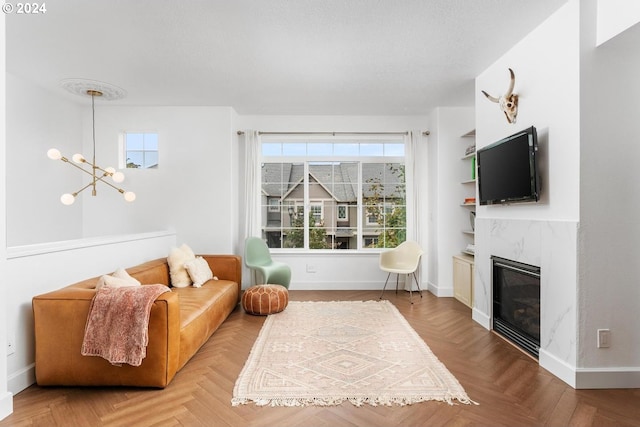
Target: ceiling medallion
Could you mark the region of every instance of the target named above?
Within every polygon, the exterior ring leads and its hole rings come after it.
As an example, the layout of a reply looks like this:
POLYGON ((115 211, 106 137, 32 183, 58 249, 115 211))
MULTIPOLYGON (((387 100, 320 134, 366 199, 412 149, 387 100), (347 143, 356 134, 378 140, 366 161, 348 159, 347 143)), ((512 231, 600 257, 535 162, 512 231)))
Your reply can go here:
POLYGON ((74 78, 61 80, 60 83, 61 87, 71 93, 82 96, 86 96, 89 91, 99 92, 102 94, 101 98, 105 100, 117 100, 126 97, 127 93, 125 90, 119 87, 108 83, 93 80, 74 78))

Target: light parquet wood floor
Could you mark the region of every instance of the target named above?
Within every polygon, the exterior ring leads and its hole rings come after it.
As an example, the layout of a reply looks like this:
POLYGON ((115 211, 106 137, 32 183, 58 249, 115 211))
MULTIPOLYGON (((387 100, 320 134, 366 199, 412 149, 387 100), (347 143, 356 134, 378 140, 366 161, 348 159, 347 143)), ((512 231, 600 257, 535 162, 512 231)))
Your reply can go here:
MULTIPOLYGON (((384 297, 395 304, 413 327, 479 405, 450 405, 439 402, 427 402, 401 407, 369 406, 355 407, 348 403, 330 407, 258 407, 252 404, 234 407, 230 403, 234 385, 265 318, 246 315, 239 306, 166 389, 29 387, 14 397, 14 413, 0 422, 0 427, 39 426, 243 426, 477 426, 640 426, 640 390, 575 390, 540 367, 536 361, 472 321, 470 310, 452 298, 438 298, 426 292, 422 300, 414 294, 414 304, 410 306, 406 292, 387 291, 384 297)), ((290 300, 369 300, 378 298, 380 291, 290 291, 290 300)))

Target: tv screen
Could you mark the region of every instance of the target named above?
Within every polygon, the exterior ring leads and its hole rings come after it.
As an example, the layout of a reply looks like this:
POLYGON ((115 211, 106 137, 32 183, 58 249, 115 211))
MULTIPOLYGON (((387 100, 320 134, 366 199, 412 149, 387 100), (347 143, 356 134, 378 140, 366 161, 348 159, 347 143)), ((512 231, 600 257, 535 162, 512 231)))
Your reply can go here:
POLYGON ((540 190, 537 160, 537 135, 535 127, 531 127, 496 142, 477 151, 477 168, 480 205, 486 205, 525 202, 538 202, 540 190))

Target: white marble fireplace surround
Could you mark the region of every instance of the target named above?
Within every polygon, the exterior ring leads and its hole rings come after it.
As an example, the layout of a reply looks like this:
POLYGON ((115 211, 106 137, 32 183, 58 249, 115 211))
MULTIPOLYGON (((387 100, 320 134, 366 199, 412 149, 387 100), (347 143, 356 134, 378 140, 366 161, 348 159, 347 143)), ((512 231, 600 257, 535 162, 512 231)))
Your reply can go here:
POLYGON ((487 329, 491 329, 492 309, 492 255, 540 267, 541 273, 541 324, 540 336, 541 342, 539 360, 540 365, 572 386, 575 382, 577 325, 576 327, 577 287, 577 235, 578 223, 574 221, 545 221, 477 218, 475 224, 475 277, 473 319, 487 329))

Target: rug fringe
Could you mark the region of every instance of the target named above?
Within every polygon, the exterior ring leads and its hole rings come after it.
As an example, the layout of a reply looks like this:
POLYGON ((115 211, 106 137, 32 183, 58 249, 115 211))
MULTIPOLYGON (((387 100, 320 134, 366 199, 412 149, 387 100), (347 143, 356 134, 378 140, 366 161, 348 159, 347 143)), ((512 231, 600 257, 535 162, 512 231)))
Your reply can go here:
POLYGON ((405 406, 430 401, 435 401, 444 402, 450 405, 463 404, 467 404, 480 405, 466 396, 446 396, 437 398, 426 396, 413 396, 415 397, 397 398, 370 397, 346 398, 285 398, 263 399, 232 398, 231 402, 232 406, 237 406, 253 402, 257 406, 283 407, 316 406, 337 406, 347 401, 357 407, 361 407, 365 404, 372 406, 394 406, 392 405, 405 406))

